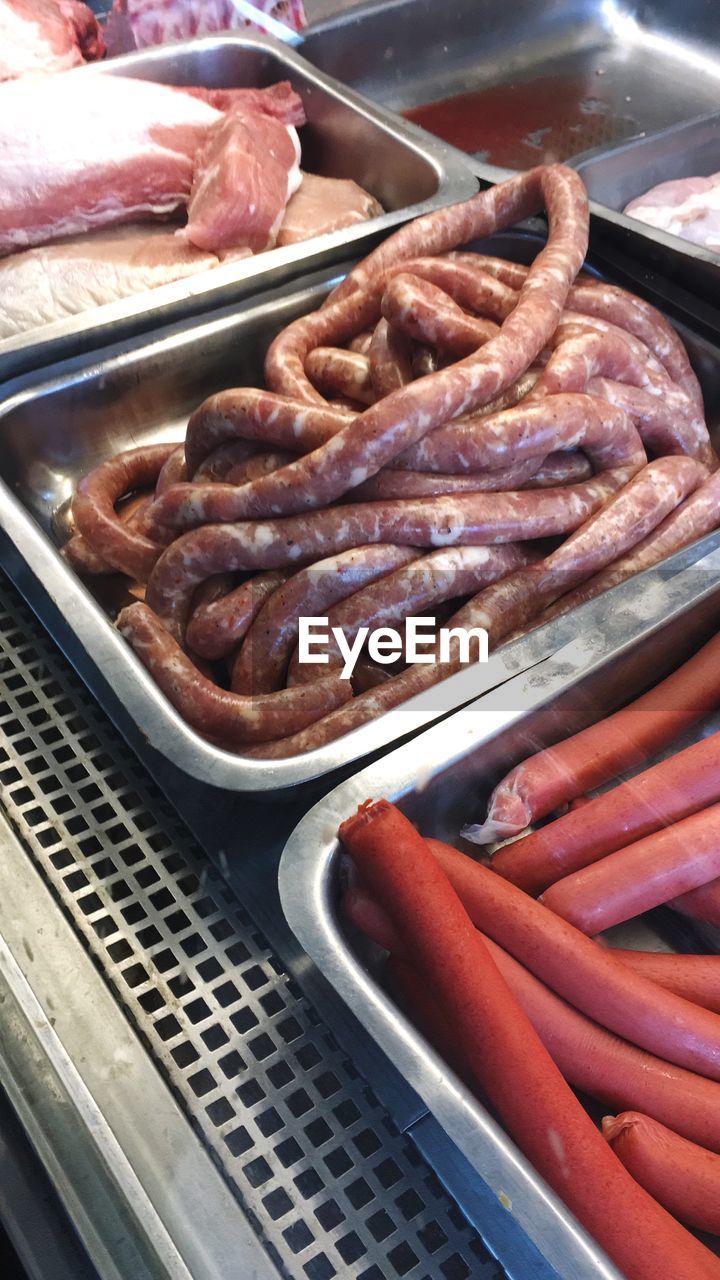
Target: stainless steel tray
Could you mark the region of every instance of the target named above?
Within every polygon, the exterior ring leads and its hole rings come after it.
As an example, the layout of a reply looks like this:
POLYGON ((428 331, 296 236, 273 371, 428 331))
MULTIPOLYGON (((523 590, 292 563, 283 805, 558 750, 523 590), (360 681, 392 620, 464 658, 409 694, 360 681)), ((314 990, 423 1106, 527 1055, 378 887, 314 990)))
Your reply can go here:
MULTIPOLYGON (((384 748, 521 669, 524 662, 532 661, 539 642, 519 645, 475 671, 460 674, 422 700, 416 700, 332 744, 300 757, 278 762, 251 761, 209 745, 176 714, 107 619, 122 602, 100 582, 97 600, 56 552, 67 536, 68 503, 79 478, 103 459, 131 445, 181 437, 190 412, 207 395, 226 386, 259 383, 266 346, 280 327, 319 304, 337 278, 329 271, 310 278, 302 290, 270 294, 261 302, 246 302, 193 325, 176 325, 150 339, 138 337, 129 344, 57 366, 41 384, 31 377, 14 381, 0 409, 0 561, 112 715, 114 705, 122 718, 128 717, 157 751, 195 779, 228 790, 273 792, 330 774, 362 756, 384 748)), ((720 358, 718 354, 716 404, 720 420, 720 358)))
MULTIPOLYGON (((671 576, 674 563, 614 589, 602 602, 592 602, 575 613, 576 639, 544 663, 519 676, 423 734, 333 791, 300 822, 285 848, 280 867, 280 894, 286 917, 301 945, 433 1113, 451 1140, 444 1149, 435 1143, 428 1153, 440 1178, 448 1185, 513 1280, 551 1276, 566 1280, 619 1280, 619 1274, 542 1180, 503 1130, 394 1005, 377 980, 377 951, 345 930, 337 909, 339 850, 336 834, 339 822, 368 797, 386 796, 398 804, 423 833, 456 842, 461 825, 482 814, 493 786, 527 751, 552 742, 606 713, 662 675, 714 629, 720 619, 720 537, 712 535, 705 556, 671 576)), ((668 945, 660 912, 633 924, 635 946, 668 945)), ((718 949, 720 939, 704 938, 704 946, 718 949)), ((626 931, 619 945, 633 945, 626 931)))
POLYGON ((382 216, 295 245, 279 248, 114 302, 0 341, 0 381, 53 362, 261 291, 366 250, 401 222, 435 208, 467 198, 477 190, 477 182, 457 153, 317 71, 295 52, 269 37, 240 34, 211 37, 154 49, 86 67, 75 73, 86 77, 90 93, 95 75, 123 75, 170 84, 215 87, 264 86, 285 78, 290 81, 303 100, 308 121, 301 131, 303 166, 319 175, 352 178, 375 195, 386 211, 382 216))
POLYGON ((541 161, 551 146, 553 159, 568 157, 597 146, 717 109, 720 86, 720 32, 713 3, 691 0, 681 6, 666 0, 647 5, 634 0, 586 0, 582 5, 566 0, 543 4, 522 0, 509 4, 495 0, 395 0, 392 5, 373 0, 311 26, 304 35, 303 54, 315 65, 397 111, 473 91, 483 91, 475 109, 484 114, 488 134, 482 145, 485 159, 498 166, 524 168, 541 161))
POLYGON ((632 257, 639 267, 655 268, 716 306, 720 284, 720 254, 648 225, 622 212, 631 199, 643 194, 659 183, 678 178, 709 175, 720 170, 720 114, 714 113, 657 132, 639 136, 612 148, 597 148, 572 162, 588 188, 598 236, 632 257))
MULTIPOLYGON (((123 602, 101 581, 94 598, 55 550, 67 537, 68 502, 79 478, 103 459, 134 444, 181 438, 189 414, 206 395, 227 386, 259 383, 265 349, 275 332, 296 316, 318 305, 333 281, 332 272, 319 273, 296 292, 279 291, 256 303, 249 301, 191 325, 176 325, 151 339, 137 338, 129 345, 57 367, 42 385, 30 377, 15 382, 0 409, 0 528, 10 540, 7 570, 58 639, 108 708, 117 694, 124 710, 157 750, 194 778, 228 790, 277 792, 328 775, 411 734, 550 654, 575 633, 571 614, 496 653, 488 664, 467 669, 377 720, 318 750, 280 762, 253 761, 211 746, 180 719, 107 619, 123 602)), ((682 332, 702 380, 710 425, 720 428, 720 348, 684 328, 682 332)), ((542 242, 538 234, 508 232, 486 241, 489 251, 530 261, 542 242)))

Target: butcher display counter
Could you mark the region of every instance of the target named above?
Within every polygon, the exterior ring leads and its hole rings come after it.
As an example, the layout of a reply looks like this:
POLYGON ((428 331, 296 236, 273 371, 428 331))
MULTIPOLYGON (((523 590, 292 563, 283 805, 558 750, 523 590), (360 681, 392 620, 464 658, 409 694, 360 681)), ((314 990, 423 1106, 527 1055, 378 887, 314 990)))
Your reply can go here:
MULTIPOLYGON (((2 785, 4 802, 0 955, 3 1080, 101 1276, 230 1276, 242 1257, 243 1275, 502 1276, 478 1235, 489 1233, 513 1278, 513 1259, 526 1256, 498 1244, 482 1191, 410 1085, 376 1046, 366 1019, 350 1015, 292 938, 277 901, 277 864, 286 836, 306 806, 253 803, 190 781, 135 734, 127 746, 9 584, 3 583, 1 626, 4 676, 2 785), (467 1216, 460 1215, 436 1174, 461 1198, 467 1216)), ((688 589, 699 602, 717 597, 717 552, 697 569, 680 572, 673 611, 676 618, 688 589)), ((657 623, 668 621, 667 600, 656 592, 649 602, 657 623)), ((636 583, 619 589, 638 608, 636 583)), ((601 623, 605 604, 584 606, 601 623)), ((618 635, 599 641, 611 649, 618 635)))

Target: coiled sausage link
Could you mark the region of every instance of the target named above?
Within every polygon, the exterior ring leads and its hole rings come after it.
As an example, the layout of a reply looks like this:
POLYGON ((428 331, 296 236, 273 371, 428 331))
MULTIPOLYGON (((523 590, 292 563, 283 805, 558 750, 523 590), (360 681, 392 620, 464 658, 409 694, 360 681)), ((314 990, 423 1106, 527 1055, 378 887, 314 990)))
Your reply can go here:
MULTIPOLYGON (((359 501, 377 501, 447 495, 457 493, 497 492, 530 487, 545 487, 542 482, 536 485, 531 482, 540 473, 545 458, 541 457, 527 459, 516 466, 487 471, 475 471, 468 474, 459 475, 420 471, 384 469, 352 491, 352 497, 359 501)), ((567 483, 583 479, 593 470, 587 462, 585 473, 576 475, 574 464, 568 468, 567 483)), ((556 485, 566 482, 564 477, 560 479, 555 478, 549 483, 556 485)))
MULTIPOLYGON (((419 256, 438 255, 512 225, 541 211, 544 204, 549 219, 562 229, 562 241, 557 243, 557 256, 565 269, 569 255, 578 262, 572 274, 574 279, 582 264, 586 252, 585 229, 580 236, 577 227, 587 228, 588 216, 587 194, 581 181, 565 165, 536 168, 479 193, 468 201, 436 211, 402 227, 379 246, 352 270, 331 296, 330 305, 352 298, 356 293, 378 295, 383 291, 385 273, 399 263, 419 256)), ((506 273, 503 281, 511 283, 506 273)))
POLYGON ((468 357, 501 332, 493 321, 469 315, 442 289, 430 282, 406 273, 391 276, 382 298, 382 314, 389 324, 416 342, 451 352, 454 356, 468 357))
MULTIPOLYGON (((349 275, 327 307, 290 325, 272 345, 266 361, 266 378, 272 389, 287 393, 296 387, 293 362, 303 364, 314 345, 312 326, 319 316, 327 326, 336 310, 354 306, 359 278, 365 280, 377 253, 381 262, 388 251, 418 242, 424 227, 431 239, 475 230, 476 225, 494 230, 516 220, 520 211, 544 199, 550 224, 549 240, 531 267, 516 306, 497 335, 471 357, 401 388, 371 407, 324 446, 271 476, 248 487, 236 496, 235 518, 288 514, 328 504, 375 473, 396 454, 441 423, 490 401, 523 374, 554 333, 568 290, 578 271, 587 246, 587 198, 581 180, 571 171, 559 166, 536 170, 484 193, 463 205, 442 211, 399 231, 349 275), (278 378, 278 370, 291 374, 278 378)), ((348 328, 335 342, 353 336, 348 328)))
MULTIPOLYGON (((575 312, 607 321, 625 330, 643 342, 665 368, 670 378, 680 386, 702 412, 703 406, 702 390, 691 366, 685 346, 673 327, 657 309, 645 300, 619 287, 600 280, 583 277, 581 272, 568 294, 567 306, 575 312)), ((529 270, 523 265, 479 254, 452 253, 447 256, 448 261, 467 266, 473 271, 480 269, 486 278, 489 274, 513 291, 520 290, 529 270)), ((425 277, 444 288, 462 305, 466 305, 462 295, 453 292, 452 276, 448 274, 442 279, 439 274, 425 277)), ((407 270, 416 271, 417 263, 407 263, 407 270)))
POLYGON ((720 472, 714 472, 649 534, 630 551, 620 556, 599 573, 554 604, 537 619, 535 625, 540 625, 594 598, 640 572, 659 564, 667 558, 720 526, 720 472))
POLYGON ((76 528, 106 563, 134 579, 145 582, 164 548, 163 543, 134 528, 132 524, 124 524, 115 509, 115 504, 126 494, 155 485, 162 467, 177 450, 177 444, 161 444, 141 447, 129 450, 102 464, 80 481, 73 500, 72 513, 76 528))
POLYGON ((556 330, 554 349, 546 366, 531 394, 533 398, 569 391, 583 392, 592 378, 606 377, 614 381, 628 382, 642 390, 648 389, 664 401, 667 414, 666 430, 675 433, 677 451, 696 457, 711 467, 717 464, 703 415, 685 393, 672 381, 643 344, 631 335, 604 322, 596 321, 602 328, 580 334, 575 333, 572 318, 567 312, 556 330))
POLYGON ((193 611, 187 627, 185 639, 188 648, 205 659, 218 659, 231 654, 248 630, 257 614, 269 596, 287 581, 288 574, 281 570, 274 570, 256 574, 229 591, 225 591, 218 597, 198 603, 197 597, 202 588, 195 595, 192 603, 193 611))
POLYGON ((581 393, 565 393, 537 400, 527 399, 517 406, 486 417, 471 416, 440 427, 395 458, 389 467, 445 473, 465 473, 515 465, 527 457, 543 457, 555 450, 583 449, 597 470, 643 462, 646 456, 639 436, 627 414, 597 398, 581 393))
MULTIPOLYGON (((496 322, 502 322, 516 306, 520 289, 514 289, 483 269, 484 258, 479 255, 470 255, 461 263, 445 257, 426 257, 399 264, 395 271, 387 271, 385 293, 396 275, 400 274, 427 282, 439 289, 460 307, 496 322)), ((523 283, 527 275, 527 268, 524 268, 523 283)))
MULTIPOLYGON (((640 437, 626 414, 589 397, 564 397, 560 395, 517 406, 494 417, 450 425, 432 433, 431 438, 401 455, 401 460, 416 463, 412 470, 475 471, 507 466, 510 461, 520 462, 527 457, 545 456, 555 449, 582 447, 598 472, 620 467, 637 470, 647 460, 640 437)), ((182 529, 212 523, 230 523, 244 518, 247 493, 252 486, 186 484, 175 486, 164 494, 154 508, 153 516, 165 526, 182 529)), ((533 504, 527 503, 529 523, 533 504)))
POLYGON ((384 469, 353 492, 354 499, 365 501, 430 496, 463 492, 496 492, 515 489, 551 488, 579 483, 589 478, 592 473, 592 465, 582 453, 572 452, 553 452, 546 457, 530 458, 514 466, 460 475, 420 471, 384 469))
POLYGON ((402 333, 393 327, 383 318, 378 322, 369 345, 368 354, 371 381, 377 399, 383 398, 413 380, 414 375, 412 363, 413 345, 402 333))
MULTIPOLYGON (((328 628, 341 628, 347 640, 353 640, 364 625, 373 630, 379 627, 395 625, 449 600, 472 594, 513 570, 537 558, 529 547, 510 544, 496 547, 459 547, 444 549, 416 558, 371 585, 364 587, 328 612, 328 628)), ((327 673, 327 664, 299 664, 296 653, 291 663, 288 683, 310 681, 327 673)), ((335 664, 342 661, 337 645, 331 641, 329 652, 330 661, 335 664)))
POLYGON ((252 388, 239 388, 223 391, 209 397, 193 412, 188 423, 185 444, 188 478, 192 480, 207 457, 220 447, 234 441, 254 441, 284 449, 307 452, 328 441, 356 417, 353 413, 336 406, 325 405, 308 405, 252 388))
POLYGON ((231 681, 233 691, 246 694, 270 692, 281 687, 288 663, 298 635, 300 617, 322 616, 334 604, 418 557, 420 553, 413 548, 384 544, 361 546, 316 563, 294 575, 267 600, 256 616, 233 663, 231 681))
POLYGON ((146 604, 135 603, 121 611, 116 624, 163 693, 191 726, 220 745, 235 748, 251 743, 275 739, 292 724, 299 730, 324 716, 353 695, 349 683, 333 675, 310 686, 247 698, 220 688, 202 675, 146 604))
MULTIPOLYGON (((612 560, 616 554, 643 536, 680 497, 676 496, 691 489, 705 473, 702 465, 688 458, 669 458, 650 463, 623 490, 620 472, 610 473, 621 491, 599 514, 591 519, 545 560, 513 572, 480 592, 447 621, 448 628, 487 628, 489 645, 491 649, 542 607, 612 560)), ((251 754, 264 758, 279 758, 314 749, 360 726, 455 673, 462 665, 456 653, 449 661, 410 667, 389 683, 360 696, 309 729, 279 742, 251 749, 251 754)))
POLYGON ((305 364, 306 371, 313 385, 319 390, 343 397, 363 405, 370 405, 376 402, 377 397, 371 378, 369 356, 336 347, 325 346, 316 348, 308 354, 305 364))
POLYGON ((181 536, 169 546, 156 567, 149 584, 148 603, 179 638, 189 611, 194 589, 207 577, 217 572, 284 567, 309 563, 367 543, 389 542, 422 547, 465 544, 481 545, 552 536, 576 529, 624 483, 630 473, 626 469, 618 468, 586 482, 557 490, 459 495, 429 499, 349 504, 299 517, 208 526, 181 536))

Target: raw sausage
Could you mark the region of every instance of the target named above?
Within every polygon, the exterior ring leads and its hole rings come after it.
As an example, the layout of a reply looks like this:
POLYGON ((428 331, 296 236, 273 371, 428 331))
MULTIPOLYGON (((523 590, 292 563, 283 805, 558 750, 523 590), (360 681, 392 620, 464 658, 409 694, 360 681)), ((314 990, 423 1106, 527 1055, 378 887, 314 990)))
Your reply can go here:
MULTIPOLYGON (((625 950, 614 948, 614 954, 637 971, 664 987, 699 1005, 720 1013, 720 955, 679 954, 667 952, 650 952, 634 950, 625 950)), ((711 1145, 702 1139, 695 1138, 706 1146, 711 1145)))
MULTIPOLYGON (((364 587, 328 612, 328 628, 341 628, 348 642, 353 640, 362 626, 372 629, 395 625, 412 616, 422 616, 425 610, 434 608, 440 603, 475 592, 491 582, 533 559, 532 552, 527 548, 511 544, 497 547, 463 547, 444 549, 413 559, 371 585, 364 587)), ((288 682, 304 682, 318 678, 327 671, 327 664, 301 664, 292 659, 288 682)), ((330 660, 335 664, 341 661, 339 649, 331 643, 329 650, 330 660)))
MULTIPOLYGON (((720 1153, 720 1084, 695 1073, 673 1065, 608 1032, 559 997, 483 933, 483 940, 499 969, 565 1079, 577 1089, 618 1110, 637 1106, 691 1141, 720 1153)), ((391 953, 391 973, 403 972, 403 990, 409 990, 412 971, 403 959, 403 942, 388 916, 363 888, 353 886, 342 895, 342 913, 354 926, 391 953)), ((467 1070, 459 1057, 450 1025, 439 1018, 440 1011, 426 1000, 422 1004, 426 1015, 430 1014, 432 1030, 440 1028, 444 1051, 451 1045, 455 1060, 449 1059, 461 1075, 467 1070)))
POLYGON ((540 897, 545 905, 584 932, 594 935, 663 903, 720 875, 720 804, 715 804, 672 824, 616 851, 552 884, 540 897))
POLYGON ((556 882, 607 855, 720 800, 720 734, 713 734, 588 802, 582 809, 562 815, 553 822, 502 848, 493 855, 491 868, 529 893, 537 894, 556 882))
POLYGON ((630 551, 616 559, 601 572, 554 604, 538 617, 533 625, 540 625, 594 598, 638 573, 654 566, 716 528, 720 523, 720 471, 716 471, 707 479, 649 534, 630 551))
POLYGON ((154 486, 164 464, 177 449, 177 444, 144 446, 127 451, 102 464, 80 481, 73 500, 72 511, 76 528, 105 562, 132 578, 145 581, 164 548, 162 542, 154 540, 121 521, 114 507, 120 498, 136 490, 154 486))
POLYGON ((287 573, 281 570, 274 570, 257 574, 217 598, 198 603, 197 594, 193 600, 193 611, 188 623, 185 640, 188 648, 203 658, 216 659, 229 656, 247 632, 255 617, 265 602, 287 579, 287 573))
POLYGON ((628 706, 565 740, 532 756, 512 770, 493 791, 486 823, 463 830, 463 836, 479 843, 487 843, 514 835, 568 801, 591 790, 630 767, 642 762, 720 704, 720 639, 714 638, 680 668, 628 706))
POLYGON ((380 544, 373 546, 362 546, 316 563, 294 575, 267 600, 256 616, 233 663, 231 685, 233 691, 246 694, 270 692, 281 687, 298 634, 299 618, 323 616, 332 605, 391 573, 395 569, 416 559, 420 553, 412 548, 380 544))
POLYGON ((477 1081, 528 1158, 630 1280, 655 1280, 663 1272, 687 1280, 720 1276, 720 1262, 668 1216, 626 1176, 620 1177, 618 1164, 601 1156, 602 1138, 568 1087, 510 991, 459 901, 419 835, 399 811, 382 801, 366 807, 341 826, 341 837, 365 881, 388 910, 403 939, 410 960, 433 991, 453 1027, 461 1052, 477 1081))
POLYGON ((276 738, 292 725, 298 730, 320 718, 353 695, 348 683, 335 674, 312 685, 249 698, 223 690, 201 674, 146 605, 135 602, 120 613, 116 624, 164 694, 191 726, 220 745, 232 748, 276 738))
POLYGON ((639 1185, 678 1219, 699 1230, 720 1234, 720 1157, 683 1137, 644 1114, 629 1111, 614 1117, 604 1117, 603 1134, 615 1153, 639 1185))
MULTIPOLYGON (((464 544, 481 545, 552 536, 576 529, 622 485, 628 474, 618 469, 581 484, 556 490, 541 490, 530 493, 466 494, 420 500, 401 500, 345 505, 299 517, 232 524, 196 529, 171 543, 153 573, 147 601, 166 625, 183 627, 195 587, 214 572, 283 567, 317 560, 374 541, 424 547, 464 544)), ((671 459, 676 464, 691 460, 671 459)), ((210 486, 217 492, 225 486, 210 486)))

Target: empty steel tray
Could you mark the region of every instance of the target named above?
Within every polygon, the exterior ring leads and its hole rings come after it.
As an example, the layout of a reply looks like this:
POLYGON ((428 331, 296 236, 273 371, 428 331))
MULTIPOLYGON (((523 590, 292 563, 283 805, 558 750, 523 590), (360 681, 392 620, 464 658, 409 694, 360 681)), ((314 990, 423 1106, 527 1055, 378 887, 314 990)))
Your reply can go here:
POLYGON ((465 149, 500 167, 527 168, 546 159, 563 159, 645 130, 654 130, 717 108, 720 85, 720 34, 713 5, 705 0, 692 0, 681 6, 667 0, 648 5, 635 0, 554 0, 543 5, 523 0, 508 5, 494 0, 395 0, 391 5, 372 0, 313 25, 306 31, 302 53, 315 65, 398 112, 458 97, 443 113, 412 115, 450 140, 462 139, 465 149))
POLYGON ((467 198, 477 190, 477 181, 457 154, 314 69, 295 52, 269 37, 244 34, 209 37, 167 47, 156 48, 82 68, 72 74, 85 76, 90 93, 95 75, 120 75, 170 84, 212 87, 259 87, 288 79, 303 100, 308 122, 300 131, 303 167, 325 176, 353 179, 376 196, 386 211, 382 216, 294 245, 279 248, 53 322, 0 341, 0 382, 14 375, 205 310, 213 309, 368 249, 399 223, 434 208, 467 198))
MULTIPOLYGON (((549 744, 604 715, 662 676, 714 630, 720 620, 720 535, 705 540, 705 553, 690 566, 687 551, 656 570, 614 589, 601 601, 590 602, 575 613, 576 639, 548 660, 483 697, 338 787, 305 816, 287 843, 280 866, 280 894, 285 914, 301 945, 438 1120, 450 1139, 444 1145, 423 1129, 427 1116, 412 1126, 442 1181, 450 1188, 512 1280, 620 1280, 619 1273, 537 1174, 499 1125, 392 1002, 376 978, 379 952, 343 926, 337 905, 340 858, 337 825, 368 798, 384 796, 396 802, 424 834, 455 843, 463 823, 483 815, 490 792, 508 768, 542 745, 549 744)), ((616 944, 649 947, 673 945, 662 911, 614 932, 616 944)), ((720 937, 704 929, 700 949, 719 949, 720 937)))

